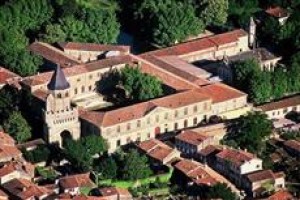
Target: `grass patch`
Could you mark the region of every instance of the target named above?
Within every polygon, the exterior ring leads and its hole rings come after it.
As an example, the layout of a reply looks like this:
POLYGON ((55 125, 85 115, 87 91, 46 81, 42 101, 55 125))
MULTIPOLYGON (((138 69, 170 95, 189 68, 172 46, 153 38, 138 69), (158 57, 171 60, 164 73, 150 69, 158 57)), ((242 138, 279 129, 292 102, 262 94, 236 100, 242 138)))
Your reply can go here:
POLYGON ((57 176, 56 172, 54 170, 45 168, 46 167, 37 167, 36 169, 38 174, 42 176, 45 179, 51 180, 55 180, 57 176))
POLYGON ((83 195, 88 196, 91 190, 91 188, 89 187, 84 187, 80 188, 80 193, 83 195))

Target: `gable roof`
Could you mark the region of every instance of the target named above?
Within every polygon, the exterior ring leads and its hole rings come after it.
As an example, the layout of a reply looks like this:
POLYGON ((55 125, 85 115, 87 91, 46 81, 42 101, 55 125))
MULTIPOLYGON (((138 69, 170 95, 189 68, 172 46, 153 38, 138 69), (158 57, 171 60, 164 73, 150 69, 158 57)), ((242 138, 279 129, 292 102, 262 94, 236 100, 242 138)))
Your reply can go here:
POLYGON ((2 131, 0 131, 0 144, 2 145, 6 145, 13 146, 15 145, 15 141, 9 134, 5 133, 2 131))
POLYGON ((9 79, 14 78, 20 78, 20 76, 12 72, 5 68, 1 67, 0 68, 0 85, 5 84, 6 84, 9 79))
POLYGON ((64 50, 69 50, 94 51, 120 51, 125 53, 130 51, 130 46, 116 45, 112 45, 104 44, 106 45, 101 44, 91 43, 87 43, 69 42, 60 42, 59 41, 58 46, 64 50))
POLYGON ((132 198, 132 195, 131 194, 127 189, 115 187, 105 187, 103 188, 99 188, 99 192, 101 193, 101 196, 106 197, 114 196, 118 196, 122 198, 123 197, 128 198, 128 200, 132 198))
POLYGON ((219 158, 230 162, 234 165, 239 167, 240 166, 246 162, 247 162, 255 158, 255 155, 249 152, 244 151, 240 150, 232 149, 223 149, 222 151, 215 155, 219 158))
POLYGON ((264 11, 267 13, 267 14, 273 17, 277 18, 288 17, 289 14, 287 10, 281 7, 277 6, 275 7, 271 7, 264 11))
POLYGON ((5 145, 0 144, 0 159, 9 159, 21 156, 22 155, 21 151, 18 150, 15 146, 11 146, 5 145))
POLYGON ((94 184, 89 177, 91 175, 88 173, 84 173, 86 174, 79 174, 67 176, 63 177, 59 179, 59 185, 64 189, 74 188, 79 187, 93 187, 94 185, 94 184))
POLYGON ((186 143, 187 143, 198 146, 199 145, 205 140, 209 138, 209 137, 202 135, 201 133, 195 132, 191 130, 185 130, 180 133, 180 134, 175 137, 177 139, 175 140, 180 140, 186 143))
POLYGON ((297 96, 288 97, 277 101, 264 104, 257 107, 258 108, 265 112, 268 111, 269 111, 291 107, 300 105, 300 95, 295 95, 297 96))

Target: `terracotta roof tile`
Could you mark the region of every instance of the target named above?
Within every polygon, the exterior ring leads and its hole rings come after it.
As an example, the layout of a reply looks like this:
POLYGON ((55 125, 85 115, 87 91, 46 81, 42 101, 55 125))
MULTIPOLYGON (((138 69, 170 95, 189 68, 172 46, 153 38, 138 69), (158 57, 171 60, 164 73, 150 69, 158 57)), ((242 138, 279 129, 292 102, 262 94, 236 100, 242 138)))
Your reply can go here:
POLYGON ((232 149, 225 149, 216 155, 216 156, 221 159, 226 160, 232 163, 233 165, 240 166, 245 162, 247 162, 255 158, 255 155, 249 152, 244 151, 240 150, 232 149))
POLYGON ((180 140, 186 143, 187 143, 198 146, 199 145, 204 141, 210 137, 205 136, 200 133, 195 132, 191 130, 185 130, 180 133, 180 134, 175 137, 178 140, 180 140))
POLYGON ((224 45, 222 44, 237 42, 239 38, 239 37, 247 35, 247 34, 244 30, 238 29, 240 30, 236 30, 217 35, 210 36, 205 38, 202 38, 191 41, 185 43, 181 43, 170 47, 146 53, 141 56, 149 55, 162 56, 171 55, 175 55, 179 56, 186 55, 191 53, 196 52, 212 49, 213 50, 219 45, 224 45))
POLYGON ((2 145, 0 143, 0 160, 3 159, 10 159, 18 157, 22 155, 22 154, 16 147, 12 146, 2 145))
POLYGON ((114 45, 105 45, 93 43, 86 43, 68 42, 62 42, 58 43, 58 45, 59 47, 65 50, 72 50, 91 51, 120 51, 126 53, 130 51, 130 46, 114 45))
POLYGON ((0 169, 0 177, 2 177, 7 175, 15 171, 17 171, 21 173, 25 173, 26 174, 32 178, 34 177, 34 172, 35 168, 33 164, 26 162, 12 161, 6 164, 1 168, 0 169))
POLYGON ((269 111, 291 107, 300 105, 300 95, 296 95, 298 96, 289 97, 284 99, 269 103, 267 103, 257 107, 258 108, 265 112, 268 111, 269 111))
POLYGON ((84 174, 79 174, 67 176, 63 177, 59 179, 59 185, 64 189, 74 188, 79 187, 93 187, 94 185, 94 184, 89 177, 90 174, 88 173, 84 174))
POLYGON ((1 145, 5 145, 14 146, 15 144, 15 140, 8 134, 1 131, 0 132, 0 143, 1 145))
POLYGON ((40 197, 46 195, 48 195, 52 192, 47 189, 43 187, 39 186, 36 185, 28 180, 24 179, 15 179, 3 184, 3 188, 11 194, 22 199, 32 199, 35 197, 39 198, 40 197))
POLYGON ((69 67, 75 65, 80 64, 80 62, 74 58, 68 55, 62 51, 54 47, 49 44, 41 42, 34 42, 29 46, 29 50, 37 54, 54 63, 60 64, 62 68, 63 67, 69 67))
POLYGON ((287 10, 278 6, 275 7, 271 7, 264 11, 271 16, 278 18, 285 17, 287 17, 289 14, 287 10))
POLYGON ((164 162, 164 159, 171 155, 175 150, 176 149, 174 149, 162 142, 156 139, 152 139, 150 140, 144 141, 139 144, 138 147, 144 151, 149 156, 155 159, 161 161, 159 162, 164 162))
POLYGON ((212 98, 213 102, 213 103, 217 103, 226 101, 241 97, 248 95, 246 94, 222 83, 214 83, 216 84, 212 84, 201 87, 200 90, 202 93, 203 94, 208 96, 212 98))
POLYGON ((172 109, 186 106, 191 104, 200 102, 205 101, 209 101, 208 97, 203 95, 196 90, 190 90, 160 98, 148 101, 148 102, 139 103, 134 105, 125 107, 110 111, 103 112, 89 111, 80 111, 80 117, 85 120, 92 122, 100 126, 106 127, 114 125, 120 123, 132 120, 141 118, 155 108, 158 107, 172 108, 172 109))
POLYGON ((300 152, 300 142, 296 140, 287 140, 289 141, 285 141, 284 144, 286 147, 293 149, 296 151, 300 152))
POLYGON ((207 157, 205 156, 210 156, 211 154, 215 154, 214 155, 222 151, 223 150, 222 146, 216 145, 209 145, 203 149, 201 149, 198 153, 201 155, 207 157))
POLYGON ((175 168, 180 171, 193 181, 194 183, 199 184, 209 185, 209 186, 213 185, 217 183, 217 180, 213 178, 210 174, 206 172, 203 166, 199 163, 195 162, 185 159, 186 160, 179 161, 179 162, 175 164, 175 168))
POLYGON ((115 187, 107 187, 103 188, 99 188, 99 191, 103 197, 118 196, 127 196, 128 198, 132 198, 132 196, 130 192, 126 189, 115 187))
POLYGON ((268 198, 267 200, 296 200, 296 198, 291 195, 288 191, 281 190, 277 192, 269 197, 268 198))
POLYGON ((275 180, 275 175, 272 170, 261 170, 263 171, 258 171, 248 174, 247 175, 247 179, 251 182, 253 183, 256 182, 267 180, 275 180))
POLYGON ((0 67, 0 84, 6 84, 9 79, 14 78, 20 78, 20 76, 10 71, 9 70, 2 67, 0 67))

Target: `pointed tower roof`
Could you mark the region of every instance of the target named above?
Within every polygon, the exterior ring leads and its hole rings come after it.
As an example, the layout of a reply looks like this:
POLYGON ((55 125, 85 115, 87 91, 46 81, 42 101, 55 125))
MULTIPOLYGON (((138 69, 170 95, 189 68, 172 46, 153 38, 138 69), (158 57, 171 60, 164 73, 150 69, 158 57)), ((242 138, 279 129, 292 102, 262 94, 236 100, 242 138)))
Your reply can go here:
POLYGON ((70 85, 66 79, 66 78, 63 71, 59 65, 58 64, 54 72, 51 79, 47 86, 49 90, 64 90, 69 88, 70 86, 70 85))
POLYGON ((254 25, 252 26, 256 25, 256 24, 253 17, 250 17, 250 26, 251 26, 254 25))

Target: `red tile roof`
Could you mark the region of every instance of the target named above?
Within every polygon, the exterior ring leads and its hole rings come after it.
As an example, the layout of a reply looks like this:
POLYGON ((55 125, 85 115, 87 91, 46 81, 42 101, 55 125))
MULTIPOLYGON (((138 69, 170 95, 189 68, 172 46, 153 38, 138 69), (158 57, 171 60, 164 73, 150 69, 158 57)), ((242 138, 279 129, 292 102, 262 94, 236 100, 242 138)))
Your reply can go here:
POLYGON ((5 145, 14 146, 15 144, 15 140, 8 134, 1 131, 0 132, 0 143, 1 145, 5 145))
POLYGON ((10 159, 18 157, 20 157, 22 154, 17 148, 13 146, 3 145, 0 144, 0 160, 3 159, 10 159))
POLYGON ((68 42, 62 42, 58 43, 58 45, 59 47, 65 50, 72 50, 91 51, 120 51, 126 53, 130 51, 130 46, 114 45, 105 45, 93 43, 86 43, 68 42))
POLYGON ((184 159, 175 164, 175 168, 180 171, 193 181, 194 183, 198 184, 202 184, 210 186, 216 184, 217 182, 217 180, 213 178, 210 174, 206 172, 203 166, 199 163, 185 159, 184 159))
POLYGON ((264 11, 271 16, 278 18, 285 17, 287 17, 289 14, 287 10, 278 6, 275 7, 271 7, 264 11))
POLYGON ((104 197, 93 196, 89 196, 79 195, 80 196, 76 196, 72 198, 69 199, 76 200, 110 200, 104 197))
POLYGON ((208 96, 212 98, 213 102, 214 103, 218 103, 242 97, 248 95, 244 93, 229 86, 222 83, 214 83, 216 84, 212 84, 201 87, 200 90, 202 93, 203 94, 208 96))
POLYGON ((209 98, 196 90, 185 91, 180 93, 174 94, 164 97, 148 101, 148 102, 139 103, 134 105, 125 107, 110 111, 103 112, 89 111, 81 111, 80 116, 81 118, 100 126, 105 127, 111 126, 120 123, 132 120, 141 118, 147 114, 152 110, 157 107, 173 108, 171 109, 187 106, 191 104, 205 101, 209 101, 209 98))
POLYGON ((49 44, 41 42, 34 42, 29 46, 29 50, 37 54, 54 63, 60 64, 62 68, 63 67, 68 67, 79 64, 81 63, 79 61, 60 50, 54 47, 49 44))
POLYGON ((152 139, 150 140, 144 141, 139 144, 138 147, 142 150, 149 156, 163 163, 166 158, 172 154, 175 150, 176 149, 174 149, 162 142, 156 139, 152 139))
POLYGON ((124 196, 128 198, 129 199, 133 198, 132 197, 131 193, 126 189, 122 188, 114 187, 107 187, 103 188, 99 188, 99 193, 100 191, 101 196, 105 197, 116 196, 120 196, 124 197, 124 196))
POLYGON ((289 141, 285 141, 284 144, 285 146, 298 152, 300 152, 300 142, 296 140, 287 140, 289 141))
POLYGON ((281 190, 277 192, 269 197, 268 198, 267 200, 296 200, 296 198, 291 195, 288 191, 281 190))
POLYGON ((30 199, 42 197, 42 196, 51 194, 51 191, 47 189, 44 187, 38 186, 28 180, 24 179, 15 179, 3 184, 2 187, 11 194, 15 196, 25 200, 30 199))
POLYGON ((0 67, 0 85, 5 84, 6 84, 9 79, 14 78, 20 78, 20 76, 10 71, 9 70, 2 67, 0 67))
POLYGON ((262 171, 257 171, 246 175, 248 180, 253 183, 263 181, 270 180, 274 180, 278 178, 282 177, 282 173, 280 173, 280 176, 277 176, 277 172, 276 174, 271 170, 260 170, 262 171))
POLYGON ((284 98, 284 99, 269 103, 267 103, 257 107, 258 108, 265 112, 279 109, 283 109, 289 107, 297 106, 300 105, 300 95, 295 96, 286 98, 284 98))
POLYGON ((218 145, 208 145, 208 146, 203 149, 202 149, 198 152, 201 156, 205 156, 205 157, 210 155, 212 154, 216 154, 222 151, 223 149, 223 147, 218 145))
POLYGON ((242 36, 246 36, 247 34, 244 30, 238 29, 240 30, 236 30, 217 35, 210 36, 205 38, 202 38, 191 41, 185 43, 181 43, 170 47, 146 53, 141 56, 149 55, 162 56, 171 55, 175 55, 180 56, 189 54, 195 52, 204 51, 215 50, 217 46, 219 46, 225 44, 237 42, 240 37, 242 36))
POLYGON ((15 171, 17 171, 21 173, 25 173, 32 178, 34 177, 34 173, 35 167, 31 163, 25 162, 12 161, 6 164, 1 168, 0 169, 0 177, 2 177, 10 174, 15 171))
POLYGON ((244 151, 240 150, 232 149, 223 149, 221 152, 216 155, 217 157, 221 159, 226 160, 239 167, 240 166, 244 163, 249 161, 255 158, 255 155, 249 152, 244 151))
POLYGON ((177 139, 175 140, 180 140, 186 143, 198 146, 199 145, 209 138, 209 137, 202 135, 200 134, 202 133, 195 132, 191 130, 185 130, 180 133, 180 134, 175 137, 177 139))
POLYGON ((94 184, 89 177, 91 175, 88 173, 84 174, 79 174, 67 176, 63 177, 59 179, 59 185, 64 189, 74 188, 81 187, 93 187, 94 185, 94 184))

